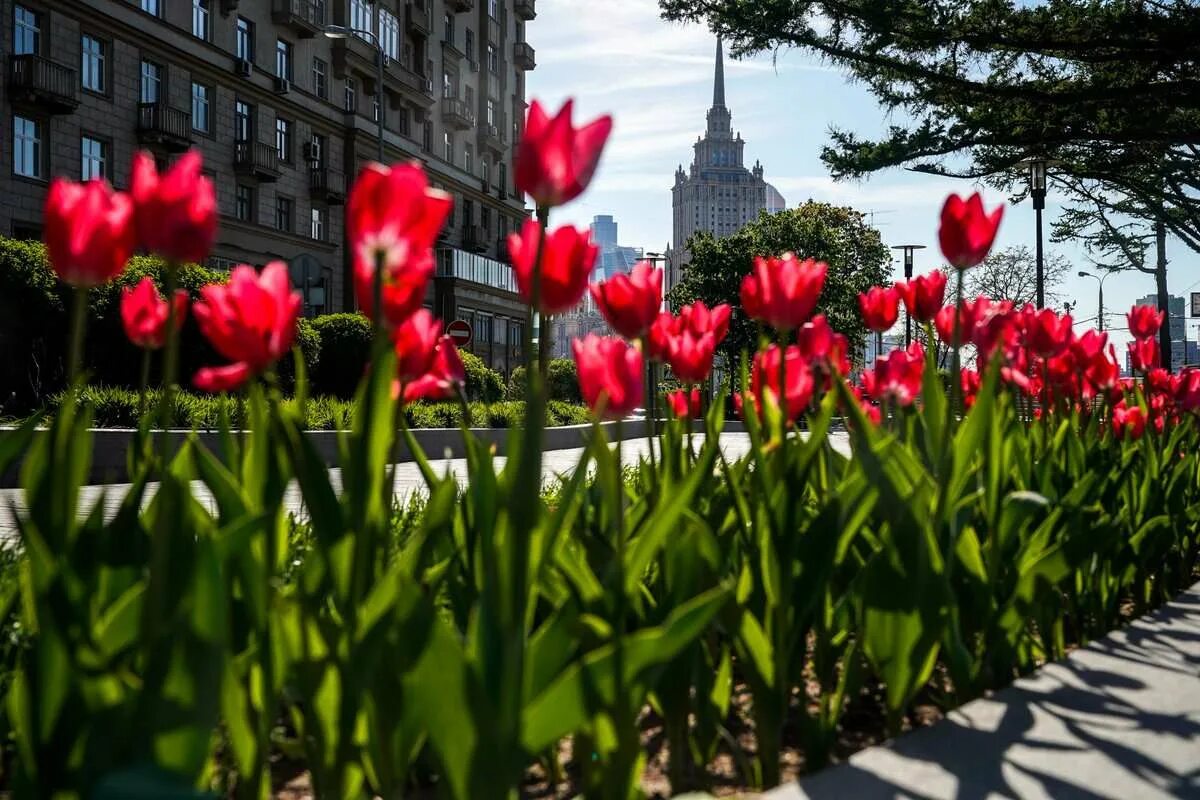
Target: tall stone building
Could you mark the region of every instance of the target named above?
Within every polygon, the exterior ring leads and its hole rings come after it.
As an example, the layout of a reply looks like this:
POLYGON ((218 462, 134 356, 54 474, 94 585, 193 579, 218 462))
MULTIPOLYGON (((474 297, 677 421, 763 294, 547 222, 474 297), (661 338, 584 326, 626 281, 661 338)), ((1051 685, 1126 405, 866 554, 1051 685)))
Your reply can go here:
POLYGON ((520 360, 526 311, 516 294, 504 241, 528 214, 512 183, 512 151, 525 115, 525 73, 535 67, 535 52, 526 39, 526 25, 537 16, 533 0, 0 0, 0 49, 7 54, 6 89, 0 99, 0 155, 11 167, 0 172, 0 234, 36 239, 49 178, 107 178, 119 188, 128 188, 130 159, 137 148, 151 151, 163 167, 188 148, 198 148, 217 187, 221 233, 210 264, 218 268, 281 259, 289 264, 309 315, 354 308, 342 221, 348 182, 364 164, 378 158, 377 121, 382 114, 385 161, 420 160, 435 184, 455 196, 454 215, 437 248, 437 276, 425 301, 443 320, 465 319, 476 332, 470 349, 506 374, 520 360), (379 50, 385 55, 381 87, 377 67, 379 50))
POLYGON ((763 166, 757 162, 748 170, 744 163, 744 140, 733 132, 731 114, 726 105, 722 42, 717 40, 712 108, 708 109, 706 133, 694 143, 694 156, 689 171, 678 166, 672 191, 673 213, 673 245, 668 262, 667 289, 675 286, 680 280, 683 266, 691 259, 686 246, 693 233, 704 231, 719 237, 734 233, 765 210, 777 211, 785 208, 785 201, 778 191, 764 181, 763 166))

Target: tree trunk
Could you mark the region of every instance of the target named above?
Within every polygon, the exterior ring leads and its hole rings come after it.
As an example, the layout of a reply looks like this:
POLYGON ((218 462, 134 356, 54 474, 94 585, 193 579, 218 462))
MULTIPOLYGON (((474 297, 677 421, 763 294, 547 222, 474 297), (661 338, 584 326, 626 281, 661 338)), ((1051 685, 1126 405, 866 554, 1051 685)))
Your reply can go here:
POLYGON ((1159 332, 1159 342, 1161 354, 1161 365, 1170 372, 1172 364, 1172 353, 1171 314, 1169 307, 1169 297, 1167 285, 1166 231, 1164 223, 1160 220, 1155 223, 1156 250, 1155 277, 1157 297, 1157 304, 1160 311, 1165 311, 1165 320, 1159 332))

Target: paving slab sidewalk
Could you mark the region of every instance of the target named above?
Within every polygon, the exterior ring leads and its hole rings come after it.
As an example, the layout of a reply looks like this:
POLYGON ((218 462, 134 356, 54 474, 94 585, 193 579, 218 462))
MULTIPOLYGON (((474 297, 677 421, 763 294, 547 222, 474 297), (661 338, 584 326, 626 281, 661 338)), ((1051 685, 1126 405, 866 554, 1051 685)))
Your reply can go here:
POLYGON ((1110 798, 1114 800, 1165 800, 1169 798, 1200 798, 1200 587, 1199 583, 1169 605, 1049 665, 988 698, 968 703, 934 726, 907 734, 888 744, 860 751, 846 762, 766 794, 767 800, 871 800, 875 798, 919 798, 933 800, 1000 798, 1110 798))

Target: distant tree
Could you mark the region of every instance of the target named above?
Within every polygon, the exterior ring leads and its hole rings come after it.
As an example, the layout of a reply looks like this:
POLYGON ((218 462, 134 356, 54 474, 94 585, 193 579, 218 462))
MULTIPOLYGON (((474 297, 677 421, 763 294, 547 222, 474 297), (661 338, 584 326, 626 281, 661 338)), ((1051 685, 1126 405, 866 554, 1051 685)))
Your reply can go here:
POLYGON ((863 214, 850 208, 809 201, 800 207, 773 214, 764 213, 733 235, 718 239, 707 233, 696 234, 688 243, 692 261, 684 269, 681 281, 671 292, 668 299, 674 309, 698 299, 709 305, 728 303, 734 307, 730 333, 720 349, 732 365, 738 364, 741 352, 755 350, 759 325, 746 317, 739 304, 741 279, 750 272, 755 256, 778 255, 791 251, 803 258, 812 257, 829 263, 828 275, 816 309, 827 316, 831 327, 849 337, 855 360, 862 360, 859 348, 867 332, 858 311, 857 294, 889 280, 891 255, 876 229, 868 225, 863 214))
MULTIPOLYGON (((981 264, 964 273, 964 297, 971 298, 981 295, 997 300, 1010 300, 1018 307, 1036 300, 1036 264, 1034 254, 1028 246, 1018 245, 995 251, 981 264)), ((1056 305, 1063 299, 1057 290, 1073 268, 1071 261, 1060 253, 1048 253, 1044 261, 1044 293, 1047 306, 1056 305)))

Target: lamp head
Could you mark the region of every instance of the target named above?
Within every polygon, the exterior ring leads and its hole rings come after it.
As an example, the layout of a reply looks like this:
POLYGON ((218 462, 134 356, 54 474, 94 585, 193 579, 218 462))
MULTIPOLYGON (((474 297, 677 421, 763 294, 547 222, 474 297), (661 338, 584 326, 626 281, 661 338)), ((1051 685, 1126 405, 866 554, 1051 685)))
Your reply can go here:
POLYGON ((323 31, 324 36, 330 39, 346 39, 350 37, 350 32, 346 27, 337 25, 328 25, 323 31))

